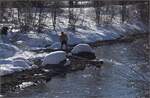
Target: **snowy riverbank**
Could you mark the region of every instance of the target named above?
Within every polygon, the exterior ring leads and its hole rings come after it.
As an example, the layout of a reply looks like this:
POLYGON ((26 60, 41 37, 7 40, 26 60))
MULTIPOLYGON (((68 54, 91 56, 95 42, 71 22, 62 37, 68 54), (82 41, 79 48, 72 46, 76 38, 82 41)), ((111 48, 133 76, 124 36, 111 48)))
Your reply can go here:
MULTIPOLYGON (((60 47, 59 38, 60 30, 56 31, 52 31, 48 30, 43 33, 39 33, 31 31, 27 33, 15 32, 9 32, 9 33, 7 37, 8 38, 8 42, 7 43, 3 43, 1 39, 0 42, 0 65, 2 70, 2 68, 8 70, 9 70, 9 68, 13 67, 12 65, 13 61, 19 58, 23 59, 27 59, 37 57, 43 57, 47 55, 46 53, 37 54, 30 51, 28 50, 33 49, 49 47, 50 45, 50 48, 58 49, 60 47)), ((148 31, 147 27, 143 24, 140 22, 135 21, 133 22, 121 24, 113 24, 98 28, 93 25, 91 28, 92 29, 85 29, 81 27, 76 29, 76 32, 67 31, 66 29, 62 30, 63 31, 68 34, 69 40, 69 45, 72 45, 80 43, 90 43, 98 41, 110 40, 117 39, 124 36, 129 35, 136 33, 143 33, 148 31)))

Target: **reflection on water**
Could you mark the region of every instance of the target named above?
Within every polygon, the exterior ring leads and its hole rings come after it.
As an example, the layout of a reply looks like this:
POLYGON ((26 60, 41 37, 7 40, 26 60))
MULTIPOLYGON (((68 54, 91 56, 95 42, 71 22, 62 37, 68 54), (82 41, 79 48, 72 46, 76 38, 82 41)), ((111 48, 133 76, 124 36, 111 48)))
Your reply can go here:
MULTIPOLYGON (((149 98, 149 96, 146 96, 143 92, 143 88, 139 88, 135 85, 140 85, 134 81, 134 79, 138 80, 143 79, 142 77, 137 75, 132 68, 136 68, 134 69, 142 72, 142 71, 139 66, 148 63, 148 61, 146 61, 145 57, 138 55, 132 48, 130 44, 114 44, 116 45, 106 46, 102 46, 96 49, 96 53, 98 58, 106 60, 104 65, 101 69, 97 69, 93 67, 86 68, 84 71, 80 71, 68 74, 67 74, 66 78, 57 78, 52 79, 49 83, 40 85, 35 87, 31 87, 24 90, 22 92, 20 91, 13 94, 9 95, 10 97, 19 98, 143 98, 149 98)), ((8 95, 7 98, 9 98, 8 95)))

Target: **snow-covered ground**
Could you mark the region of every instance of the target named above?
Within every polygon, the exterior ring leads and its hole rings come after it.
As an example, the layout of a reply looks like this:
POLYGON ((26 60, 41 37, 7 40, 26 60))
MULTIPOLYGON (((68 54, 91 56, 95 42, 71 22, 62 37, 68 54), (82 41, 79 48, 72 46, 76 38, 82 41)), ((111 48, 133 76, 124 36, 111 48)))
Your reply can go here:
POLYGON ((7 60, 1 60, 0 63, 1 61, 0 70, 0 76, 8 74, 15 72, 22 71, 26 69, 29 69, 37 67, 36 65, 32 65, 31 63, 24 59, 20 58, 16 59, 10 60, 5 61, 7 60))
MULTIPOLYGON (((60 48, 60 44, 59 39, 60 32, 64 31, 67 35, 69 39, 68 43, 71 45, 75 44, 84 43, 94 42, 100 40, 108 40, 115 39, 128 34, 136 33, 140 33, 147 32, 148 30, 148 28, 139 20, 135 18, 128 22, 123 23, 119 23, 118 20, 120 19, 116 19, 116 21, 111 24, 100 27, 97 27, 93 19, 89 18, 92 16, 84 16, 85 14, 84 15, 80 15, 80 17, 84 17, 84 22, 82 26, 80 23, 79 23, 76 28, 76 31, 74 32, 71 31, 66 29, 67 25, 66 23, 67 19, 67 17, 59 17, 57 26, 58 25, 62 28, 55 31, 51 31, 51 29, 46 30, 44 33, 39 33, 32 31, 26 33, 16 32, 9 32, 8 36, 7 37, 7 41, 5 44, 0 38, 0 71, 4 70, 3 74, 4 73, 8 71, 8 72, 12 72, 14 70, 12 70, 14 59, 19 58, 27 59, 37 57, 44 57, 47 55, 46 53, 38 54, 28 51, 31 49, 42 48, 49 47, 53 49, 57 49, 60 48)), ((26 63, 21 62, 21 64, 25 65, 27 67, 26 63)), ((88 13, 88 10, 85 10, 85 13, 88 13)), ((22 67, 24 66, 19 66, 22 67)))

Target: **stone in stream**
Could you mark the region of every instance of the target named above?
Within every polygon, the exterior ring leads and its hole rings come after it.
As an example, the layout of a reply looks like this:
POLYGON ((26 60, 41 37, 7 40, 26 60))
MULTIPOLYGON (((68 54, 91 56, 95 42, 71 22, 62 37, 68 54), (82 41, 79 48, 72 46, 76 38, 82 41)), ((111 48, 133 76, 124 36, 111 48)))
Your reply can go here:
POLYGON ((62 51, 54 51, 56 52, 52 52, 47 55, 44 59, 42 63, 43 66, 47 65, 52 66, 56 67, 54 66, 61 67, 63 66, 61 65, 65 66, 66 64, 69 65, 68 61, 69 63, 69 61, 66 56, 67 55, 66 52, 62 51))
POLYGON ((79 44, 74 47, 73 48, 71 51, 72 54, 79 57, 90 59, 95 59, 96 57, 94 52, 92 48, 87 44, 79 44))

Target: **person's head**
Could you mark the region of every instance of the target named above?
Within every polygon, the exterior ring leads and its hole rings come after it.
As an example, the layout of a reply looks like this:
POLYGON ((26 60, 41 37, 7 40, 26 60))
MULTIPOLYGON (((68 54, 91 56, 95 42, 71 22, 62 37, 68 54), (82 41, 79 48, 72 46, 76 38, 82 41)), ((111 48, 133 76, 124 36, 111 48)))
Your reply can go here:
POLYGON ((3 29, 2 30, 7 32, 9 28, 5 26, 1 28, 3 29))
POLYGON ((64 35, 64 32, 61 32, 61 35, 64 35))
POLYGON ((4 28, 3 26, 3 29, 8 30, 9 28, 5 26, 4 28))
POLYGON ((6 35, 8 31, 9 28, 5 26, 1 28, 1 33, 6 35))

